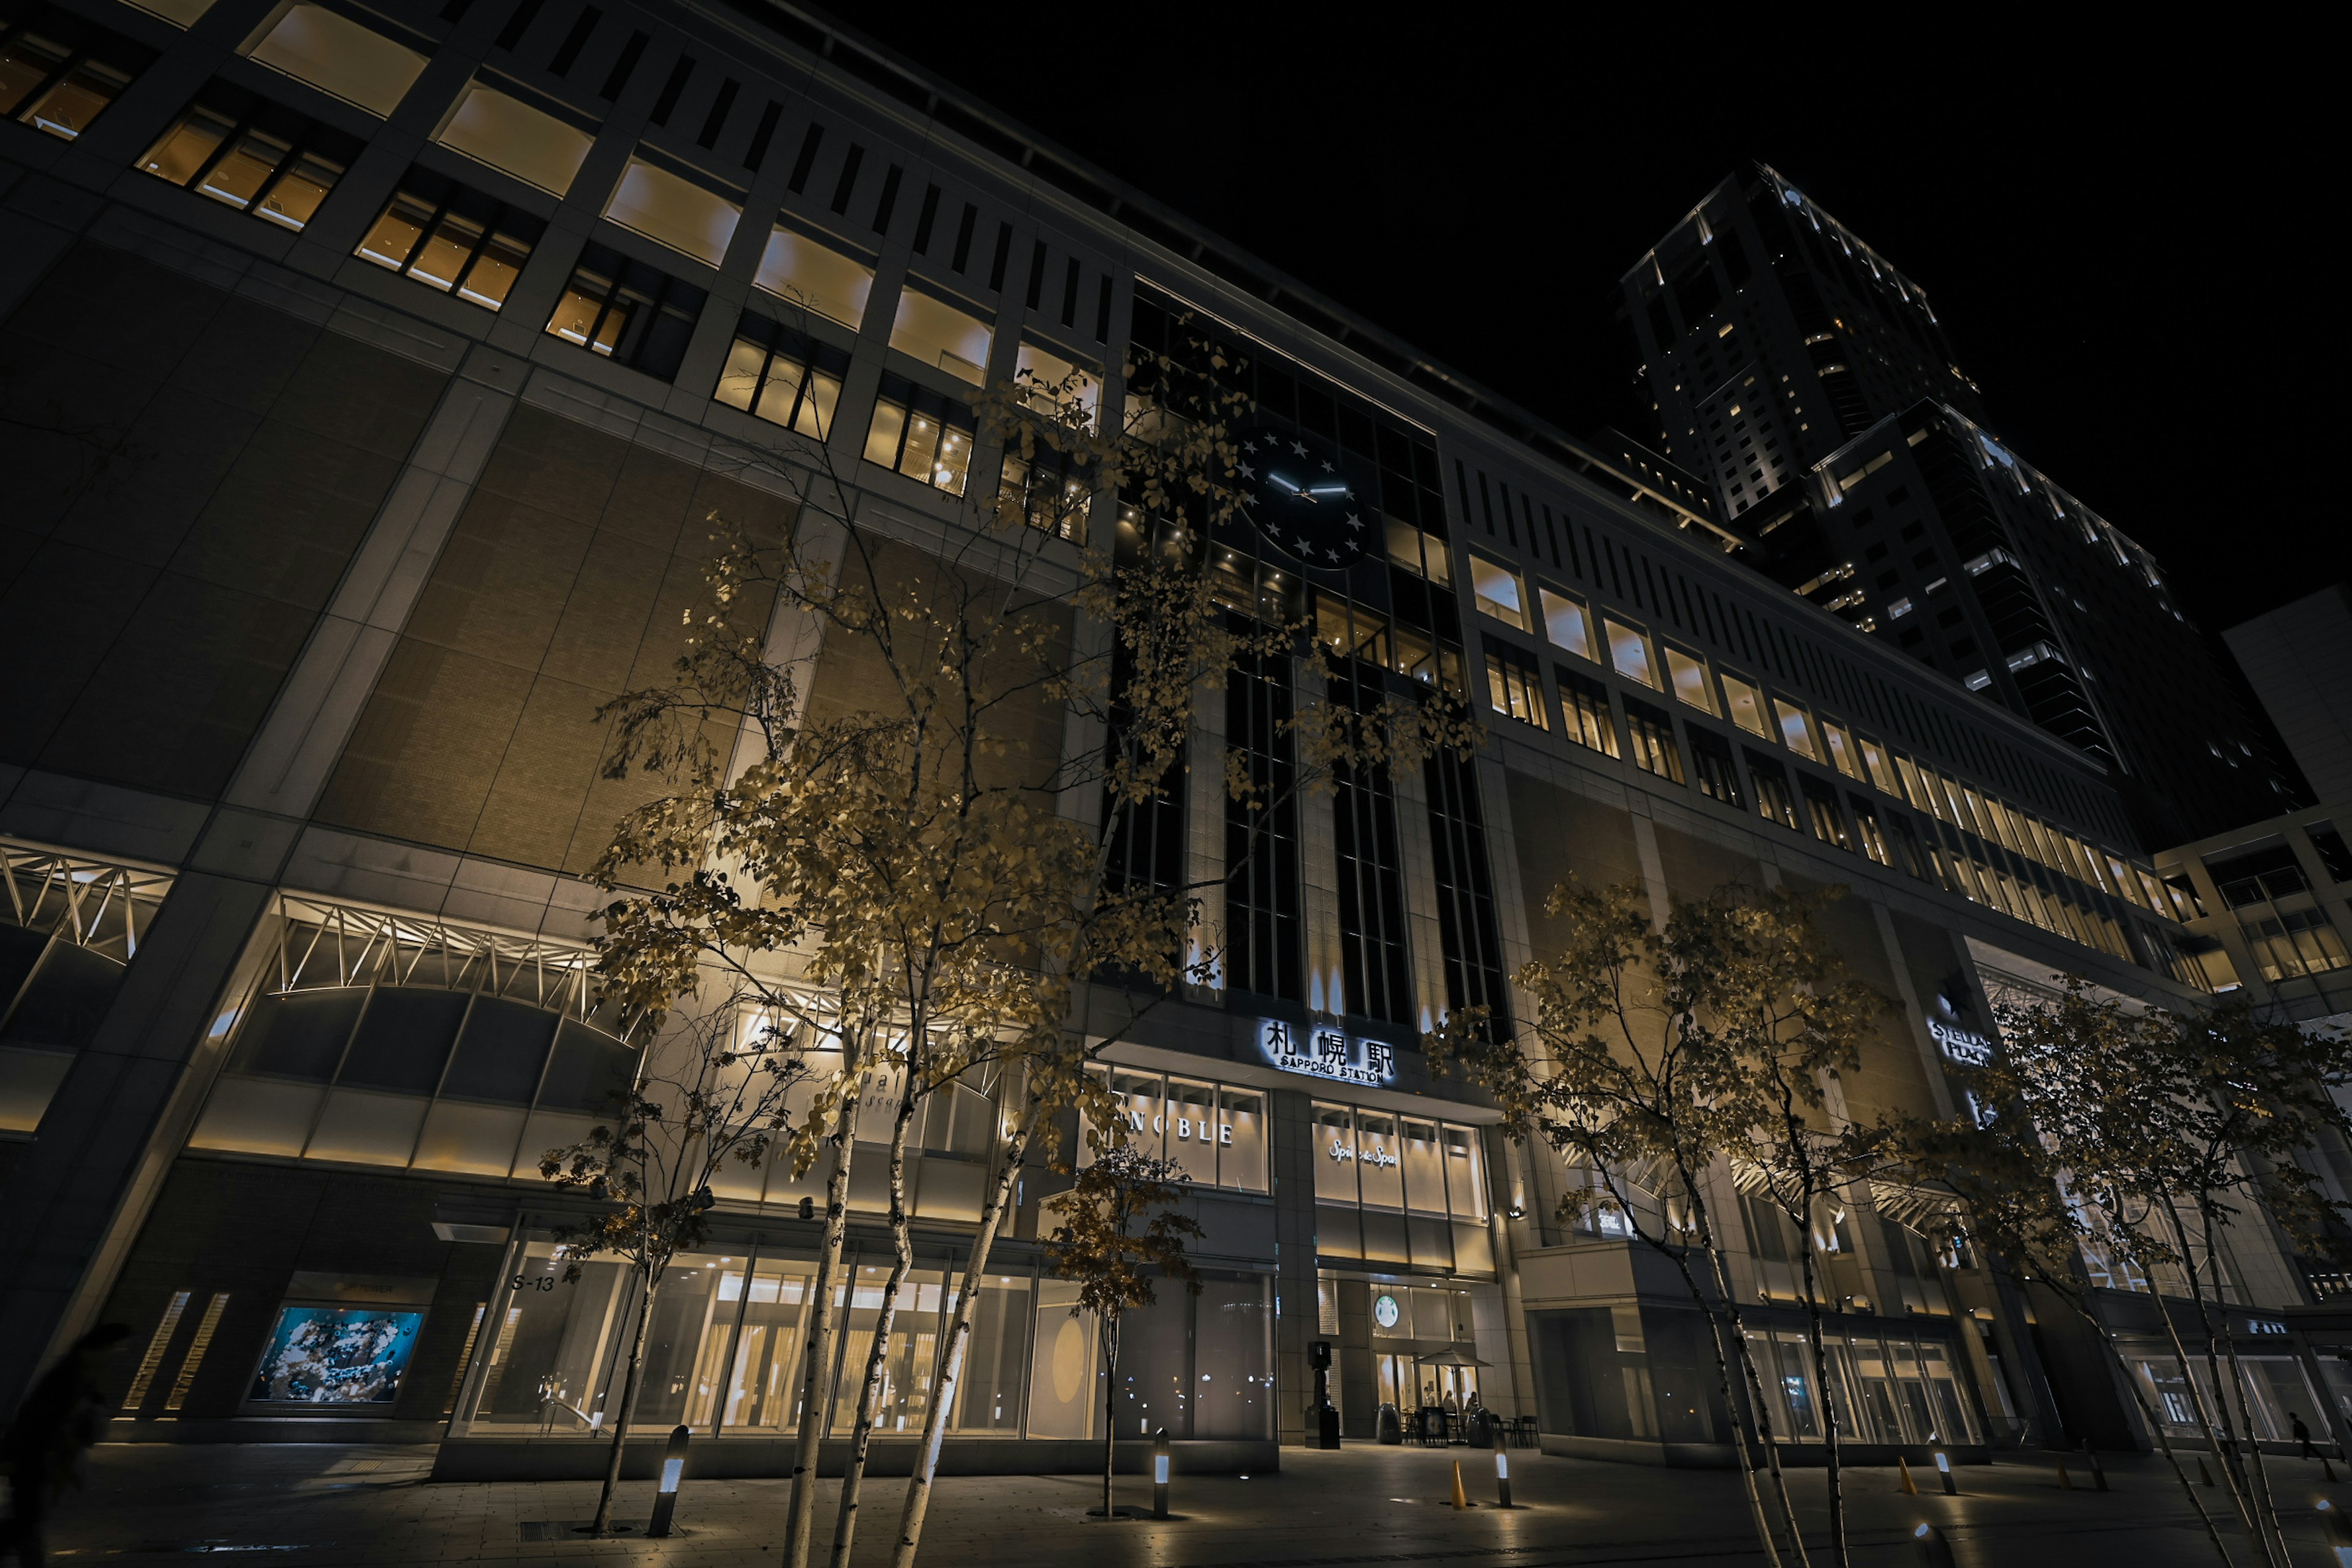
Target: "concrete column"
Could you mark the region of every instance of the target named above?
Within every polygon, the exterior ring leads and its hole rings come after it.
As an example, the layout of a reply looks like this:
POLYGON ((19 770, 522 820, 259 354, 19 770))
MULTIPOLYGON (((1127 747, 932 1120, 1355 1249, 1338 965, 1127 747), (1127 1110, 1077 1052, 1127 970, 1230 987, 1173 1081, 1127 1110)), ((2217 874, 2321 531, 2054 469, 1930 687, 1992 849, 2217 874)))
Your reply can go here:
POLYGON ((1296 1446, 1307 1442, 1314 1387, 1307 1347, 1318 1335, 1315 1229, 1316 1226, 1311 1100, 1307 1092, 1277 1089, 1270 1093, 1271 1149, 1276 1236, 1276 1436, 1279 1443, 1296 1446))
MULTIPOLYGON (((1200 682, 1193 693, 1194 720, 1186 772, 1184 879, 1200 911, 1196 950, 1188 959, 1200 957, 1199 949, 1213 945, 1221 952, 1227 938, 1225 905, 1225 813, 1227 801, 1224 780, 1226 693, 1223 680, 1200 682)), ((1185 986, 1186 999, 1210 1006, 1221 1004, 1224 987, 1223 965, 1220 963, 1214 984, 1185 986)))
MULTIPOLYGON (((1300 848, 1304 958, 1307 1003, 1315 1014, 1339 1017, 1345 1005, 1338 889, 1339 872, 1333 812, 1336 805, 1329 795, 1310 795, 1302 791, 1297 805, 1300 848)), ((1326 700, 1325 683, 1318 668, 1302 661, 1296 676, 1296 709, 1301 712, 1326 700)))
MULTIPOLYGON (((191 1073, 192 1065, 214 1066, 225 1042, 208 1026, 251 935, 269 906, 272 884, 290 837, 280 839, 258 877, 187 869, 174 882, 99 1028, 73 1062, 0 1195, 0 1258, 7 1258, 7 1285, 0 1294, 0 1408, 12 1408, 47 1358, 96 1323, 103 1301, 201 1103, 209 1072, 191 1073)), ((194 858, 227 858, 216 842, 224 825, 217 820, 194 858)))
POLYGON ((1368 1281, 1349 1279, 1335 1282, 1340 1331, 1335 1344, 1335 1399, 1341 1411, 1343 1437, 1370 1441, 1376 1436, 1378 1389, 1371 1335, 1370 1301, 1372 1288, 1368 1281))

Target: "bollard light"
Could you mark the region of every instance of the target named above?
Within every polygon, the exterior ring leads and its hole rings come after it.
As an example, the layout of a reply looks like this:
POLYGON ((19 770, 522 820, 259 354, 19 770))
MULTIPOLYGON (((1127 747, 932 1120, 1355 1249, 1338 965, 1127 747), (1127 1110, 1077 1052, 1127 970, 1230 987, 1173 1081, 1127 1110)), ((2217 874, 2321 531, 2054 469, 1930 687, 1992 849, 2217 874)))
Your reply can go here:
POLYGON ((1493 1435, 1493 1446, 1497 1490, 1497 1507, 1510 1510, 1513 1506, 1508 1464, 1504 1430, 1499 1421, 1490 1421, 1489 1425, 1493 1435))
POLYGON ((2105 1492, 2110 1489, 2096 1450, 2086 1440, 2084 1448, 2093 1475, 2095 1489, 2105 1492))
POLYGON ((2352 1568, 2352 1520, 2347 1520, 2330 1500, 2320 1499, 2315 1506, 2326 1538, 2337 1568, 2352 1568))
POLYGON ((1935 1451, 1934 1457, 1945 1495, 1958 1496, 1956 1482, 1948 1454, 1942 1451, 1935 1451))
POLYGON ((1171 1456, 1169 1435, 1162 1426, 1155 1432, 1152 1457, 1152 1471, 1154 1489, 1153 1518, 1162 1520, 1169 1518, 1169 1495, 1171 1456))
POLYGON ((1927 1568, 1954 1568, 1955 1561, 1951 1547, 1933 1523, 1923 1522, 1916 1527, 1912 1534, 1918 1550, 1918 1561, 1927 1568))
POLYGON ((688 1426, 679 1424, 670 1434, 661 1468, 654 1510, 646 1533, 649 1538, 667 1538, 672 1532, 672 1522, 682 1479, 684 1465, 691 1433, 688 1426))

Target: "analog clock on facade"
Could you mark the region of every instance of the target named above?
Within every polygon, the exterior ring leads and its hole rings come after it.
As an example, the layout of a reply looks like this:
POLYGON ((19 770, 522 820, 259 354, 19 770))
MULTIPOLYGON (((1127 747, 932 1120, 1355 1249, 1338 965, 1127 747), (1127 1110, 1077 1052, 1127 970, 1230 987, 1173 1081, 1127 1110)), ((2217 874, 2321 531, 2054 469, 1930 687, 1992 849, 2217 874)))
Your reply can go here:
POLYGON ((1305 565, 1335 570, 1353 563, 1372 547, 1378 515, 1363 484, 1344 468, 1339 449, 1307 434, 1285 430, 1271 424, 1253 424, 1236 432, 1237 451, 1231 477, 1244 513, 1269 544, 1305 565))
POLYGON ((1401 1317, 1399 1303, 1392 1295, 1382 1293, 1374 1298, 1372 1304, 1372 1312, 1377 1324, 1383 1329, 1394 1328, 1401 1317))

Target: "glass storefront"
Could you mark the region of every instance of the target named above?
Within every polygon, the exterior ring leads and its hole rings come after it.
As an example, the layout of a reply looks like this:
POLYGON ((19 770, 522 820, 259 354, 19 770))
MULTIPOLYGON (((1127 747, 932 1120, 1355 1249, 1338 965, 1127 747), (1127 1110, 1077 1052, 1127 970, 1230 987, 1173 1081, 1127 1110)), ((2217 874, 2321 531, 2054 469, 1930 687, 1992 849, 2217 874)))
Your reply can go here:
MULTIPOLYGON (((782 1436, 798 1428, 805 1315, 814 1293, 814 1258, 698 1254, 681 1258, 656 1296, 634 1431, 664 1432, 679 1423, 717 1436, 782 1436)), ((592 1260, 568 1283, 552 1241, 522 1245, 507 1273, 507 1300, 478 1350, 470 1398, 454 1428, 459 1436, 588 1436, 604 1431, 619 1391, 635 1291, 621 1264, 592 1260)), ((1167 1427, 1173 1437, 1272 1436, 1272 1288, 1265 1275, 1203 1271, 1202 1294, 1163 1287, 1157 1303, 1127 1315, 1115 1407, 1121 1433, 1167 1427)), ((1081 1438, 1099 1436, 1106 1405, 1098 1337, 1092 1315, 1075 1312, 1076 1288, 1022 1265, 984 1280, 948 1429, 960 1435, 1081 1438)), ((919 1433, 937 1395, 941 1331, 957 1278, 942 1259, 919 1262, 902 1285, 884 1360, 877 1430, 885 1436, 919 1433)), ((836 1436, 849 1431, 890 1265, 887 1247, 845 1259, 834 1304, 845 1311, 830 1380, 828 1427, 836 1436)))
MULTIPOLYGON (((2192 1353, 2189 1369, 2207 1413, 2221 1426, 2242 1435, 2249 1423, 2257 1440, 2292 1441, 2292 1420, 2299 1415, 2315 1433, 2324 1434, 2326 1405, 2314 1391, 2303 1362, 2296 1356, 2273 1353, 2242 1354, 2238 1358, 2244 1380, 2244 1412, 2233 1397, 2224 1411, 2215 1401, 2215 1385, 2208 1363, 2192 1353)), ((2196 1407, 2179 1362, 2161 1342, 2151 1341, 2136 1348, 2124 1342, 2125 1357, 2145 1396, 2168 1431, 2176 1435, 2199 1434, 2196 1407)), ((2221 1363, 2224 1381, 2230 1374, 2226 1358, 2221 1363)))
MULTIPOLYGON (((1823 1347, 1845 1441, 1868 1444, 1920 1445, 1938 1442, 1974 1446, 1984 1440, 1950 1345, 1941 1338, 1843 1330, 1825 1324, 1823 1347)), ((1750 1344, 1771 1402, 1771 1426, 1782 1441, 1817 1442, 1825 1440, 1811 1345, 1804 1331, 1778 1329, 1750 1331, 1750 1344)))

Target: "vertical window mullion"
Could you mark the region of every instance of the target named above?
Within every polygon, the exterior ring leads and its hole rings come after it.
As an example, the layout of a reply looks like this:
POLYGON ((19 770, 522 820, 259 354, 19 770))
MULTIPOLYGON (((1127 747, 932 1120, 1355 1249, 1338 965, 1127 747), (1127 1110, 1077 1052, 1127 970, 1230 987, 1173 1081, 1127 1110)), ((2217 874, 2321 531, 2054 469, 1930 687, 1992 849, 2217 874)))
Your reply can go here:
MULTIPOLYGON (((229 133, 221 141, 184 184, 183 188, 192 191, 199 190, 222 160, 236 150, 252 126, 252 120, 248 117, 236 120, 229 133)), ((189 111, 193 113, 202 110, 200 102, 189 111)))
POLYGON ((274 190, 306 154, 315 137, 315 128, 289 141, 289 149, 268 175, 258 186, 245 210, 249 214, 255 214, 264 207, 274 190))

